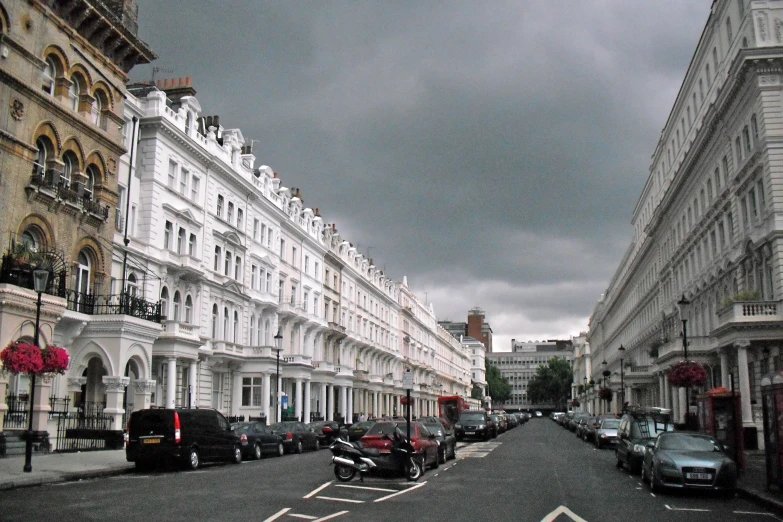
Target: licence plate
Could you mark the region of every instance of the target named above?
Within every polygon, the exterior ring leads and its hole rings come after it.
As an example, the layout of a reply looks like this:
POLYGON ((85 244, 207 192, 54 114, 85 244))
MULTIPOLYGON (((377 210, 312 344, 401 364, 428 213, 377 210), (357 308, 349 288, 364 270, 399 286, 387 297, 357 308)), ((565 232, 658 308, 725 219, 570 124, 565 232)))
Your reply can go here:
POLYGON ((708 473, 686 473, 686 477, 687 479, 698 480, 710 480, 712 479, 712 475, 708 473))
POLYGON ((467 431, 466 430, 465 435, 473 435, 476 433, 473 431, 467 431))
POLYGON ((144 444, 160 444, 161 440, 160 438, 153 438, 151 439, 143 439, 142 442, 144 444))

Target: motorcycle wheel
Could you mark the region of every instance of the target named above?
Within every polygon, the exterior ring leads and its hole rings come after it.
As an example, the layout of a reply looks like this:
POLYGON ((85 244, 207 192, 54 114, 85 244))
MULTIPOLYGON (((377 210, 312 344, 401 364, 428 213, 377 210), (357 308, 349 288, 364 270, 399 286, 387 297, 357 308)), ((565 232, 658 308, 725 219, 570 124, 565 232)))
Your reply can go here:
POLYGON ((418 461, 413 458, 409 458, 406 464, 405 468, 405 472, 407 480, 412 481, 417 481, 421 477, 422 473, 422 469, 418 461))
POLYGON ((346 482, 351 481, 355 474, 356 470, 350 467, 340 464, 335 464, 334 468, 334 472, 335 476, 338 480, 342 482, 346 482))

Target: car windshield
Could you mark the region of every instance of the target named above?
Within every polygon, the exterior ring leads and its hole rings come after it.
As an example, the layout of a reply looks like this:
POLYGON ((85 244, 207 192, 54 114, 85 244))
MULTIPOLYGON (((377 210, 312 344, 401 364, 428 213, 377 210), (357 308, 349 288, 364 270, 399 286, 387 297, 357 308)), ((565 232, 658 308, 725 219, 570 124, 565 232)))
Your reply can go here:
POLYGON ((238 424, 233 427, 235 433, 239 434, 248 433, 250 430, 251 425, 247 424, 238 424))
POLYGON ((666 436, 662 436, 659 443, 659 448, 663 450, 688 451, 702 451, 706 452, 713 451, 722 451, 720 445, 714 439, 707 437, 685 434, 667 434, 666 436))
POLYGON ((460 416, 460 422, 469 422, 484 421, 484 415, 480 413, 467 413, 460 416))
POLYGON ((298 431, 298 423, 294 422, 281 422, 270 426, 273 430, 281 432, 285 432, 298 431))
POLYGON ((602 421, 600 428, 603 429, 618 429, 620 424, 620 420, 618 419, 609 419, 602 421))
POLYGON ((353 430, 360 429, 368 429, 374 425, 376 423, 373 421, 366 421, 358 423, 352 425, 351 429, 353 430))
POLYGON ((380 422, 382 423, 377 423, 369 429, 366 435, 390 435, 394 433, 397 424, 392 422, 380 422))

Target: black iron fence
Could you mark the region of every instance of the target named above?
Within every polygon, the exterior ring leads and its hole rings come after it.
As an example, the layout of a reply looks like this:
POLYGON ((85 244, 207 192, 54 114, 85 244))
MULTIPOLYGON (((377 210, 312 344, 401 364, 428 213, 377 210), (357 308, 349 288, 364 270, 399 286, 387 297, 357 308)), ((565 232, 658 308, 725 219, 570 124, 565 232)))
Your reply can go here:
POLYGON ((0 267, 0 283, 11 284, 27 289, 34 290, 33 278, 33 271, 40 268, 50 271, 47 287, 44 293, 61 297, 65 297, 66 287, 66 272, 64 269, 56 270, 46 265, 50 262, 44 257, 49 254, 54 255, 57 254, 44 252, 35 254, 36 259, 27 258, 22 256, 17 253, 8 252, 3 255, 0 267))
POLYGON ((58 416, 67 415, 70 402, 70 397, 60 398, 54 397, 50 397, 49 400, 50 405, 49 418, 58 417, 58 416))
POLYGON ((68 291, 66 296, 68 309, 90 315, 127 315, 153 322, 160 323, 162 319, 161 314, 161 302, 150 302, 143 298, 124 293, 111 295, 98 295, 82 292, 68 291))
POLYGON ((58 418, 56 446, 58 452, 89 451, 111 449, 122 449, 124 442, 122 427, 113 426, 113 417, 108 415, 101 415, 86 417, 79 413, 71 413, 58 418))
POLYGON ((245 416, 243 415, 241 416, 228 416, 227 419, 230 424, 236 423, 239 422, 245 422, 245 416))
POLYGON ((16 395, 10 394, 6 396, 6 403, 8 407, 3 424, 3 429, 27 429, 28 425, 29 403, 29 395, 16 395))

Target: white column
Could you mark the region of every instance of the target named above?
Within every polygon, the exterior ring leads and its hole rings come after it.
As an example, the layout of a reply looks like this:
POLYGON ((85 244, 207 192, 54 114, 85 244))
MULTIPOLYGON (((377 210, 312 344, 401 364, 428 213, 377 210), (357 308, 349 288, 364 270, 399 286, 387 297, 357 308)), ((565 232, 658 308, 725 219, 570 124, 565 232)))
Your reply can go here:
POLYGON ((270 392, 270 384, 271 376, 267 373, 262 374, 262 392, 263 408, 262 410, 266 420, 268 426, 271 422, 270 413, 270 405, 272 398, 270 392))
POLYGON ((663 408, 673 408, 671 402, 672 404, 671 397, 671 387, 668 381, 668 376, 664 371, 663 375, 664 387, 664 401, 663 408))
POLYGON ((679 422, 684 424, 687 419, 687 414, 689 410, 687 402, 687 388, 681 387, 678 388, 679 404, 679 422))
POLYGON ((749 342, 735 343, 737 350, 737 363, 739 378, 739 388, 741 404, 742 422, 744 427, 755 426, 753 419, 751 405, 751 393, 749 379, 749 370, 748 365, 747 350, 750 344, 749 342))
POLYGON ((172 357, 168 358, 167 369, 166 406, 168 408, 176 408, 176 357, 172 357))
POLYGON ((304 403, 303 422, 308 423, 311 421, 311 380, 304 380, 304 393, 303 395, 304 399, 304 403))
POLYGON ((377 417, 383 416, 380 410, 379 397, 379 393, 377 392, 373 392, 373 414, 377 417))
POLYGON ((333 420, 334 402, 334 384, 327 384, 327 401, 326 420, 331 421, 333 420))
POLYGON ((725 348, 720 349, 719 351, 721 370, 721 386, 727 389, 731 389, 731 385, 729 373, 729 362, 728 349, 724 347, 725 348))
POLYGON ((303 395, 302 378, 298 377, 295 380, 295 408, 294 413, 297 418, 300 422, 308 422, 303 420, 302 414, 303 410, 303 395))
POLYGON ((319 412, 325 421, 327 417, 327 383, 320 383, 320 397, 319 412))
POLYGON ((232 380, 232 387, 231 389, 232 393, 231 410, 230 408, 231 415, 239 415, 239 409, 242 405, 242 378, 239 370, 238 369, 231 372, 232 380))
POLYGON ((353 395, 354 391, 353 387, 348 387, 347 399, 348 403, 347 404, 347 413, 344 422, 349 424, 353 424, 353 395))
POLYGON ((282 374, 277 376, 277 386, 275 392, 276 399, 275 404, 275 412, 276 410, 275 418, 275 422, 280 422, 282 419, 282 402, 281 398, 283 389, 283 381, 282 374))
POLYGON ((198 364, 198 360, 190 361, 188 377, 189 391, 189 396, 188 407, 198 407, 198 390, 197 386, 198 364))
POLYGON ((659 383, 659 402, 664 409, 666 407, 665 398, 665 389, 666 383, 665 374, 661 373, 658 377, 659 383))
POLYGON ((339 413, 343 416, 344 422, 347 418, 347 387, 343 385, 344 386, 340 386, 340 396, 339 413))

